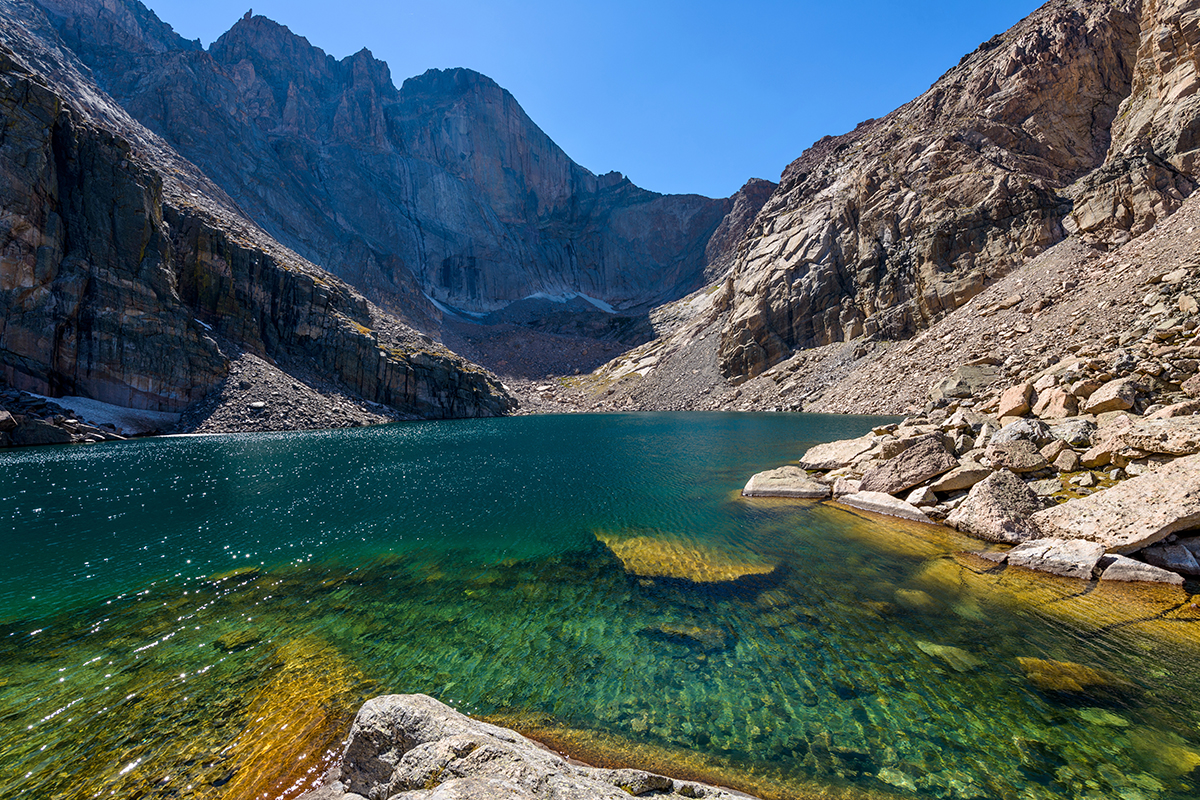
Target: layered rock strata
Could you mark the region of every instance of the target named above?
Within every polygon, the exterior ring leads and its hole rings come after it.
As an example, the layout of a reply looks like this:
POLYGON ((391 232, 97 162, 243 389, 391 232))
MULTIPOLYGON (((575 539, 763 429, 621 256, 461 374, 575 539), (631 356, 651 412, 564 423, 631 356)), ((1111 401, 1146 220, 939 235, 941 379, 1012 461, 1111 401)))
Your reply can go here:
POLYGON ((0 17, 0 101, 5 107, 6 131, 0 142, 0 194, 5 204, 0 221, 0 354, 4 380, 13 387, 49 395, 77 395, 133 408, 178 412, 214 391, 226 377, 228 359, 216 340, 221 337, 278 364, 296 362, 319 371, 364 398, 406 413, 432 417, 492 415, 511 409, 513 400, 487 373, 435 346, 368 303, 360 294, 278 244, 242 216, 233 202, 192 166, 132 119, 96 86, 36 8, 20 0, 4 0, 0 17))

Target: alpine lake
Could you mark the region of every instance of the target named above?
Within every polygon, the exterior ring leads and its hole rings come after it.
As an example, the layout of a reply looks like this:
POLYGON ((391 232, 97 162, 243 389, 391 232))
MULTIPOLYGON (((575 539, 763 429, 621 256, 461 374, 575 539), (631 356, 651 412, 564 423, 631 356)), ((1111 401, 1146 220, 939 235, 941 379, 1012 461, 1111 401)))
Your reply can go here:
POLYGON ((969 554, 988 546, 940 527, 874 517, 826 503, 741 498, 738 491, 752 473, 794 461, 813 443, 862 435, 884 418, 778 414, 690 413, 551 416, 427 423, 305 433, 158 438, 95 446, 36 448, 0 453, 0 795, 4 798, 293 798, 312 786, 338 753, 358 705, 376 694, 422 692, 595 765, 632 766, 729 786, 767 798, 1077 798, 1147 800, 1200 797, 1200 613, 1188 588, 1090 584, 1003 568, 969 554))

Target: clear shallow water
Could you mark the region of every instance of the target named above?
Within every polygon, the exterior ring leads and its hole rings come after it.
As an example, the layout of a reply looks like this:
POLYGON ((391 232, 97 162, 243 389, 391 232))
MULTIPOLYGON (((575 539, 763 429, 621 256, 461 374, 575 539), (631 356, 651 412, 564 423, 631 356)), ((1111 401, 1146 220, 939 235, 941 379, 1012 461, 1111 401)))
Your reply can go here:
MULTIPOLYGON (((291 797, 323 767, 361 699, 382 692, 425 691, 469 713, 532 720, 658 753, 664 764, 693 758, 729 783, 778 796, 1051 798, 1178 798, 1200 796, 1192 773, 1200 763, 1195 649, 1183 639, 1110 624, 1118 602, 1067 582, 1043 594, 964 569, 950 554, 971 545, 939 531, 870 521, 820 504, 740 500, 736 492, 751 473, 795 459, 810 443, 860 435, 875 419, 794 415, 689 414, 532 417, 281 435, 158 439, 88 448, 42 448, 0 456, 0 704, 0 797, 291 797), (634 574, 613 552, 666 553, 752 574, 719 584, 634 574), (1042 690, 1028 682, 1018 657, 1077 662, 1121 676, 1083 692, 1042 690)), ((1133 617, 1176 614, 1169 602, 1133 617)))

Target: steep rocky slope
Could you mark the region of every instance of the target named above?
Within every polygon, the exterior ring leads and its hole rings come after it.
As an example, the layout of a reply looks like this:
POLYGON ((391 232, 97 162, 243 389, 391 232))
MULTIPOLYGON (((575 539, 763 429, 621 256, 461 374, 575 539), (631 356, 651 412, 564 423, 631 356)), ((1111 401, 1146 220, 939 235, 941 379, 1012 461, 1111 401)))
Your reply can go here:
MULTIPOLYGON (((1194 190, 1200 111, 1196 65, 1200 12, 1194 2, 1069 2, 1053 0, 1009 31, 988 41, 912 102, 841 137, 823 139, 793 164, 740 243, 731 279, 659 311, 677 320, 666 334, 605 367, 585 387, 601 407, 716 407, 895 411, 927 402, 932 335, 912 339, 932 327, 977 329, 980 307, 965 304, 1005 277, 1008 295, 1021 267, 1049 250, 1063 271, 1109 276, 1097 258, 1162 225, 1194 190), (912 359, 873 360, 903 341, 912 359)), ((1007 338, 977 339, 974 343, 934 348, 943 370, 1001 349, 1028 369, 1007 338)), ((1111 281, 1112 295, 1088 300, 1124 310, 1128 276, 1111 281)), ((1060 286, 1035 309, 1044 289, 1022 292, 1029 314, 1073 292, 1060 286)), ((1051 350, 1065 346, 1061 333, 1034 323, 1024 325, 1051 350)), ((1164 236, 1189 237, 1173 227, 1164 236)), ((1085 278, 1063 276, 1079 287, 1085 278)))
POLYGON ((191 165, 134 120, 95 85, 37 8, 21 0, 0 1, 0 98, 6 123, 0 136, 0 352, 4 380, 14 388, 50 395, 76 395, 134 408, 178 412, 220 388, 227 377, 229 358, 250 351, 278 370, 318 374, 363 400, 383 404, 396 413, 434 417, 494 415, 512 408, 512 398, 482 370, 432 345, 367 302, 360 294, 277 243, 242 215, 232 200, 191 165))
POLYGON ((466 312, 489 313, 533 295, 561 298, 582 295, 622 309, 667 301, 699 286, 706 263, 722 255, 705 247, 734 202, 693 196, 663 196, 638 188, 618 173, 597 176, 576 164, 528 118, 513 96, 484 76, 466 69, 432 70, 394 87, 388 68, 365 50, 338 62, 280 24, 248 14, 206 51, 174 34, 135 0, 39 0, 64 38, 96 73, 99 83, 134 116, 204 170, 260 225, 298 253, 345 278, 373 299, 428 329, 441 315, 422 295, 466 312))

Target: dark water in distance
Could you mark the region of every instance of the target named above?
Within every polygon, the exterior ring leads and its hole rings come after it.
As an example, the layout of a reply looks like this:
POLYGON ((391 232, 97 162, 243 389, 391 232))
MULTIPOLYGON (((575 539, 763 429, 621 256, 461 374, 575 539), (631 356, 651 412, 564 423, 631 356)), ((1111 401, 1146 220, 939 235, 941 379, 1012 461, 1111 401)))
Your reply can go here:
POLYGON ((710 758, 730 774, 769 778, 786 795, 1037 798, 1169 798, 1198 796, 1193 774, 1200 761, 1194 650, 1126 637, 1093 621, 1030 612, 964 585, 950 554, 964 543, 928 544, 822 504, 741 501, 736 493, 751 473, 795 460, 810 444, 863 434, 879 419, 781 414, 632 414, 526 417, 293 434, 173 438, 91 447, 29 449, 0 457, 0 797, 239 797, 259 794, 248 764, 270 763, 246 732, 269 723, 276 755, 376 693, 423 691, 472 714, 530 713, 578 730, 710 758), (632 574, 614 554, 626 541, 756 572, 735 582, 709 583, 632 574), (1118 674, 1105 689, 1083 692, 1040 691, 1024 679, 1017 657, 1077 662, 1118 674))

